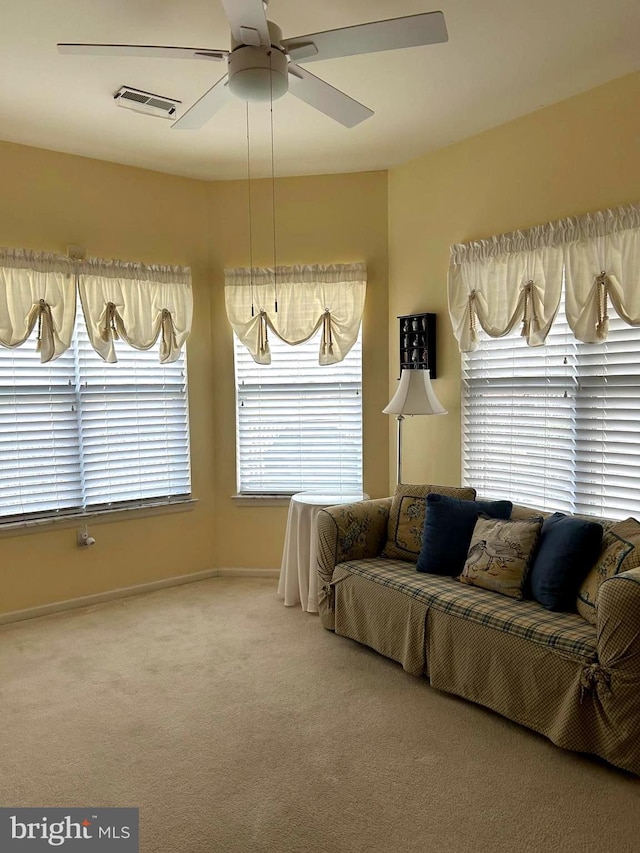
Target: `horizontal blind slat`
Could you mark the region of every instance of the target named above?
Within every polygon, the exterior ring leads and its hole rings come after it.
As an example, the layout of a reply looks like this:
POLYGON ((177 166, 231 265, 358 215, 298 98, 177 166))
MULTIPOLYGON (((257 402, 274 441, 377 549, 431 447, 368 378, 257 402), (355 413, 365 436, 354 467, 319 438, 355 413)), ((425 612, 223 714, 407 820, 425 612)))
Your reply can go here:
POLYGON ((463 480, 488 496, 503 497, 548 510, 592 513, 614 517, 640 516, 640 448, 637 440, 640 417, 640 329, 630 327, 611 315, 608 340, 600 345, 584 345, 573 339, 562 305, 545 346, 531 348, 518 336, 490 340, 484 335, 477 351, 462 355, 463 480))
POLYGON ((337 365, 323 366, 318 364, 320 334, 310 340, 292 348, 273 336, 270 340, 272 365, 257 365, 234 335, 237 411, 237 468, 239 493, 288 494, 304 490, 345 491, 362 491, 362 415, 361 342, 360 337, 344 360, 337 365))
POLYGON ((59 358, 42 366, 35 345, 35 332, 24 346, 12 350, 0 347, 0 518, 11 521, 67 511, 156 499, 164 500, 190 494, 190 475, 186 357, 184 352, 176 362, 163 365, 158 360, 158 345, 147 351, 138 351, 121 342, 116 342, 117 364, 103 363, 90 345, 83 322, 77 322, 71 347, 59 358))

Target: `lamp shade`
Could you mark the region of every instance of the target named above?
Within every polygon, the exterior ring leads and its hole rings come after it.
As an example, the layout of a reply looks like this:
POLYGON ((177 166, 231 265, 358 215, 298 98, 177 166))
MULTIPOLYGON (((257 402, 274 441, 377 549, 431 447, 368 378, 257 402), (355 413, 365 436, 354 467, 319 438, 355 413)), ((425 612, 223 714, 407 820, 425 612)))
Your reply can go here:
POLYGON ((409 415, 434 415, 447 413, 438 400, 431 384, 429 371, 421 369, 411 369, 401 371, 399 387, 387 406, 383 409, 383 413, 409 415))

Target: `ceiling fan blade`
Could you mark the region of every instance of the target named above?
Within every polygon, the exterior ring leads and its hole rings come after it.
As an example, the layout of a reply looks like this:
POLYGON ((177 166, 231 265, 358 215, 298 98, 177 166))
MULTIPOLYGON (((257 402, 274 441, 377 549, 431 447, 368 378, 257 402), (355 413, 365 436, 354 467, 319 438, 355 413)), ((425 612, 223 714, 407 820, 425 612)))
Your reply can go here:
POLYGON ((282 45, 293 60, 307 62, 443 42, 449 40, 443 13, 439 11, 428 13, 357 25, 283 40, 282 45))
POLYGON ((229 52, 225 50, 218 50, 203 48, 139 45, 109 44, 75 44, 61 43, 56 46, 61 54, 111 56, 149 57, 187 59, 207 59, 217 61, 225 60, 229 52))
POLYGON ((223 105, 231 96, 228 89, 228 78, 226 74, 197 101, 176 121, 171 125, 171 129, 186 130, 193 130, 200 129, 223 105))
POLYGON ((347 95, 294 63, 289 63, 289 91, 301 100, 347 127, 352 127, 373 115, 373 111, 347 95))
POLYGON ((271 42, 264 6, 262 0, 221 0, 223 6, 231 27, 232 34, 235 41, 241 44, 270 46, 271 42))

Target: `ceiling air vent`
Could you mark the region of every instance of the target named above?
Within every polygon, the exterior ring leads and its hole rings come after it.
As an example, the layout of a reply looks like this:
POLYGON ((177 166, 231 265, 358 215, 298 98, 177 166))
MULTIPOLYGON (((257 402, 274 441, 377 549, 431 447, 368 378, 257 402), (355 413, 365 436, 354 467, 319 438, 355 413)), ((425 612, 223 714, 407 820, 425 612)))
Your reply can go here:
POLYGON ((126 86, 122 86, 114 96, 114 98, 119 106, 142 113, 171 119, 175 117, 177 105, 181 103, 180 101, 157 95, 139 90, 126 86))

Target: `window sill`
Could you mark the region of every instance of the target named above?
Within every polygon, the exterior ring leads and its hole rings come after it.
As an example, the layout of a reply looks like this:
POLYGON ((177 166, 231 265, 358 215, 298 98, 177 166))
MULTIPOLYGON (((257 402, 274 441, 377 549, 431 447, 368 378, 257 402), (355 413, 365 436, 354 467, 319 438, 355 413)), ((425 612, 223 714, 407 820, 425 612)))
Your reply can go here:
POLYGON ((249 495, 247 494, 235 494, 230 497, 239 507, 284 507, 290 504, 291 495, 280 495, 258 494, 249 495))
POLYGON ((43 518, 17 522, 0 524, 0 538, 23 535, 60 529, 74 528, 80 525, 97 524, 128 520, 167 514, 186 512, 193 510, 198 501, 192 498, 180 501, 151 503, 143 506, 106 509, 92 512, 68 514, 63 516, 43 518))

